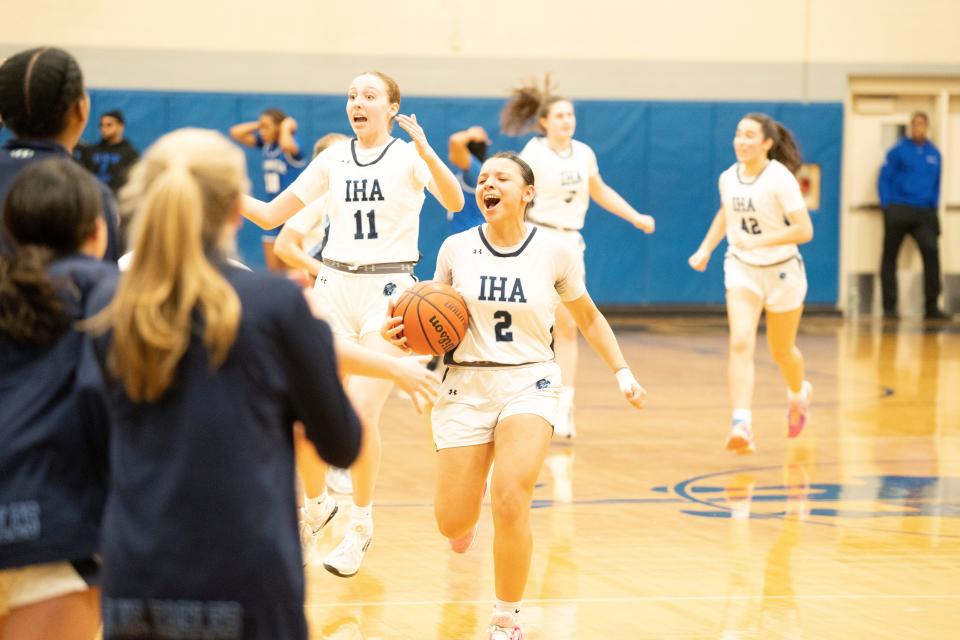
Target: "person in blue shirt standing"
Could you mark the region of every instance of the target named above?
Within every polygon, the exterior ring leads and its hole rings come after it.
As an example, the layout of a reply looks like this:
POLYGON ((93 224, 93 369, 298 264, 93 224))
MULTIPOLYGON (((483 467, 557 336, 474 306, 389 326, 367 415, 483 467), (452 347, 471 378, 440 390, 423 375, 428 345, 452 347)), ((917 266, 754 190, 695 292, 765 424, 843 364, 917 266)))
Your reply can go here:
POLYGON ((0 524, 0 638, 91 640, 100 625, 97 585, 100 520, 106 494, 106 470, 108 422, 100 375, 87 350, 88 342, 73 323, 84 318, 85 304, 98 282, 115 277, 116 265, 101 260, 106 244, 106 225, 100 213, 100 193, 96 180, 68 157, 54 157, 27 165, 13 181, 4 205, 3 231, 14 245, 9 253, 0 253, 0 524))
MULTIPOLYGON (((15 137, 0 146, 0 204, 5 197, 15 176, 24 168, 32 163, 51 157, 70 157, 88 122, 90 110, 90 100, 85 90, 82 72, 73 56, 61 48, 39 47, 20 52, 10 57, 0 65, 0 117, 15 137)), ((104 258, 115 262, 121 254, 116 201, 108 186, 100 184, 101 209, 107 228, 108 245, 104 258)), ((0 250, 9 249, 9 242, 0 233, 0 250)))
MULTIPOLYGON (((307 164, 296 136, 297 121, 279 108, 268 108, 263 111, 258 120, 237 124, 230 128, 230 136, 236 141, 244 145, 260 148, 262 156, 263 199, 269 202, 282 192, 296 179, 307 164)), ((267 267, 273 270, 281 270, 285 267, 275 254, 274 244, 279 230, 263 232, 262 239, 264 257, 267 267)))
POLYGON ((472 126, 467 129, 456 132, 448 138, 448 159, 455 169, 455 173, 465 196, 464 208, 458 213, 447 213, 451 223, 450 235, 478 226, 483 223, 484 219, 474 198, 479 170, 483 161, 485 161, 490 141, 486 131, 480 126, 472 126))
POLYGON ((926 137, 930 122, 926 113, 917 110, 911 117, 909 137, 900 140, 887 154, 879 176, 878 187, 880 202, 884 218, 884 240, 881 267, 881 281, 884 318, 898 319, 896 270, 898 253, 905 235, 912 235, 922 255, 924 274, 925 318, 936 320, 950 318, 938 306, 941 284, 938 238, 940 234, 938 213, 941 167, 941 153, 926 137))
POLYGON ((260 148, 262 153, 262 168, 264 183, 265 200, 269 201, 288 187, 296 178, 307 164, 296 137, 297 123, 295 119, 276 107, 263 110, 258 120, 238 124, 230 128, 230 136, 239 143, 249 146, 260 148))

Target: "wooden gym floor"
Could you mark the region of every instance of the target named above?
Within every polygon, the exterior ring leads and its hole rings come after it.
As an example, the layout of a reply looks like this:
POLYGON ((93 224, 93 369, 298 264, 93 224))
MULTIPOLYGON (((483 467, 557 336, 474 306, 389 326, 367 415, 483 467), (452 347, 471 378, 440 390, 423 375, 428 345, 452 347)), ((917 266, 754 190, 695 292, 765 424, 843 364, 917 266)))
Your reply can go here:
MULTIPOLYGON (((929 327, 908 320, 896 325, 825 318, 805 318, 799 342, 814 389, 812 422, 798 440, 785 438, 785 388, 761 338, 758 343, 754 423, 758 452, 742 458, 721 450, 730 417, 726 387, 726 330, 723 318, 644 318, 617 332, 626 355, 649 394, 649 408, 635 413, 618 395, 613 378, 581 340, 575 444, 555 442, 541 475, 534 502, 534 558, 521 619, 528 640, 675 638, 939 639, 960 637, 960 324, 929 327)), ((427 427, 404 399, 391 398, 383 422, 383 460, 375 507, 375 538, 360 573, 348 580, 326 573, 320 560, 341 538, 346 517, 340 515, 319 541, 308 570, 307 614, 313 639, 483 639, 493 599, 492 528, 489 506, 484 507, 478 544, 463 557, 453 554, 435 528, 432 509, 434 451, 427 427)))

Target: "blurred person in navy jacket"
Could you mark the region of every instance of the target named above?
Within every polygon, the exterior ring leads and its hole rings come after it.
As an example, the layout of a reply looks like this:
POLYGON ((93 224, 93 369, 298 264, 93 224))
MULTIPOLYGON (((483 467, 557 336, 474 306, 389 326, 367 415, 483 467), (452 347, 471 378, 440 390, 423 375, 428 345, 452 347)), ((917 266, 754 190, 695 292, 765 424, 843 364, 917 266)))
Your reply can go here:
POLYGON ((95 179, 67 157, 55 157, 26 165, 11 184, 3 209, 3 225, 12 249, 0 255, 0 507, 0 637, 92 640, 100 624, 97 583, 100 522, 106 493, 107 419, 99 371, 88 352, 89 342, 74 325, 83 318, 85 303, 98 281, 115 277, 116 267, 101 259, 107 243, 106 225, 101 214, 101 197, 95 179))

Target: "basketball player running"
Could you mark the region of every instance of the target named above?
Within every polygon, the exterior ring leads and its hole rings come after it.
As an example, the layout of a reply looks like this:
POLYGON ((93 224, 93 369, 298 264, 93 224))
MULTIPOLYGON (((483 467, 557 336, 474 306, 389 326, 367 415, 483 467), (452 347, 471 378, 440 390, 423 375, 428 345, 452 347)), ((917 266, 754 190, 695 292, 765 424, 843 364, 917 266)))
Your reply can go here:
MULTIPOLYGON (((376 71, 355 77, 347 92, 346 114, 357 138, 333 145, 314 159, 290 188, 268 204, 246 198, 243 214, 261 226, 276 226, 304 207, 327 195, 322 205, 331 225, 315 290, 336 335, 396 356, 402 352, 378 335, 389 301, 415 282, 411 272, 419 256, 417 245, 420 213, 426 187, 448 211, 460 211, 464 197, 455 176, 433 150, 415 116, 399 115, 400 91, 394 79, 376 71), (409 143, 390 136, 393 120, 412 137, 409 143)), ((379 418, 393 383, 355 376, 347 381, 347 390, 366 430, 361 454, 352 469, 353 505, 346 537, 323 561, 328 571, 344 578, 356 574, 373 535, 372 498, 380 460, 379 418)), ((306 502, 305 515, 317 533, 330 518, 337 503, 325 493, 306 502)))
MULTIPOLYGON (((527 218, 543 230, 543 235, 576 249, 582 264, 585 245, 581 233, 591 198, 603 208, 649 234, 654 232, 656 222, 652 216, 639 213, 602 179, 594 152, 589 146, 573 138, 576 127, 575 107, 565 98, 550 94, 548 77, 543 89, 531 83, 516 89, 501 113, 501 124, 504 132, 515 135, 534 129, 542 135, 528 142, 519 155, 533 168, 537 181, 537 195, 527 218)), ((576 434, 574 418, 575 377, 578 358, 577 326, 564 306, 559 306, 555 326, 556 353, 564 381, 560 412, 556 425, 556 435, 571 438, 576 434)))
MULTIPOLYGON (((281 229, 274 245, 274 252, 287 266, 306 274, 306 279, 312 287, 322 265, 320 260, 330 224, 324 215, 322 204, 325 197, 320 197, 314 206, 304 208, 286 222, 281 229)), ((302 429, 295 429, 298 472, 301 476, 309 495, 321 495, 325 486, 334 493, 349 494, 353 492, 349 469, 327 468, 323 482, 317 482, 317 458, 311 451, 302 429)), ((314 158, 334 143, 349 139, 345 135, 338 133, 328 133, 317 140, 314 144, 312 157, 314 158)), ((305 554, 311 551, 314 529, 304 522, 301 529, 304 534, 305 554)))
POLYGON ((755 452, 751 407, 755 379, 754 356, 757 329, 761 313, 766 310, 767 339, 770 351, 788 385, 787 436, 797 437, 806 425, 812 388, 804 378, 804 360, 795 343, 807 287, 806 274, 797 245, 809 242, 813 236, 813 227, 795 175, 801 164, 800 153, 790 131, 764 113, 749 113, 739 121, 733 143, 737 161, 720 176, 719 187, 722 203, 703 241, 688 262, 697 271, 705 271, 712 252, 726 234, 729 245, 724 264, 730 343, 728 372, 730 396, 733 407, 732 425, 725 447, 739 454, 755 452))
MULTIPOLYGON (((469 327, 460 345, 446 359, 449 368, 432 415, 434 441, 438 450, 435 511, 438 526, 456 552, 465 552, 474 539, 487 475, 494 461, 491 492, 495 530, 494 557, 497 603, 490 623, 489 639, 522 639, 518 615, 531 561, 532 547, 529 512, 534 486, 548 449, 562 391, 560 369, 553 356, 551 330, 557 305, 562 301, 593 349, 614 372, 620 390, 633 407, 642 408, 646 394, 629 369, 611 329, 586 291, 577 247, 553 241, 537 227, 524 221, 525 210, 535 195, 533 170, 514 153, 498 153, 483 164, 479 176, 475 198, 488 223, 449 237, 440 248, 434 280, 452 285, 463 296, 469 311, 469 327)), ((393 317, 384 324, 384 336, 402 346, 402 318, 393 317)))

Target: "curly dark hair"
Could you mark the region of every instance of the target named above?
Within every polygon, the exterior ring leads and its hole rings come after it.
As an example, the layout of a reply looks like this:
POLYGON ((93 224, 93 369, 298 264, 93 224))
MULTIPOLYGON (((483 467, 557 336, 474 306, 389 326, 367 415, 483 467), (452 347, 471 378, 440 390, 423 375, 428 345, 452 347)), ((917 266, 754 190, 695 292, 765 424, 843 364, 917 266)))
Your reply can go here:
POLYGON ((64 311, 57 284, 47 275, 47 268, 52 260, 74 253, 95 232, 97 220, 101 214, 101 197, 95 178, 69 158, 54 158, 28 165, 16 177, 7 196, 3 211, 3 232, 12 242, 15 250, 8 255, 0 255, 0 333, 17 343, 35 345, 50 344, 69 326, 69 319, 64 311))

